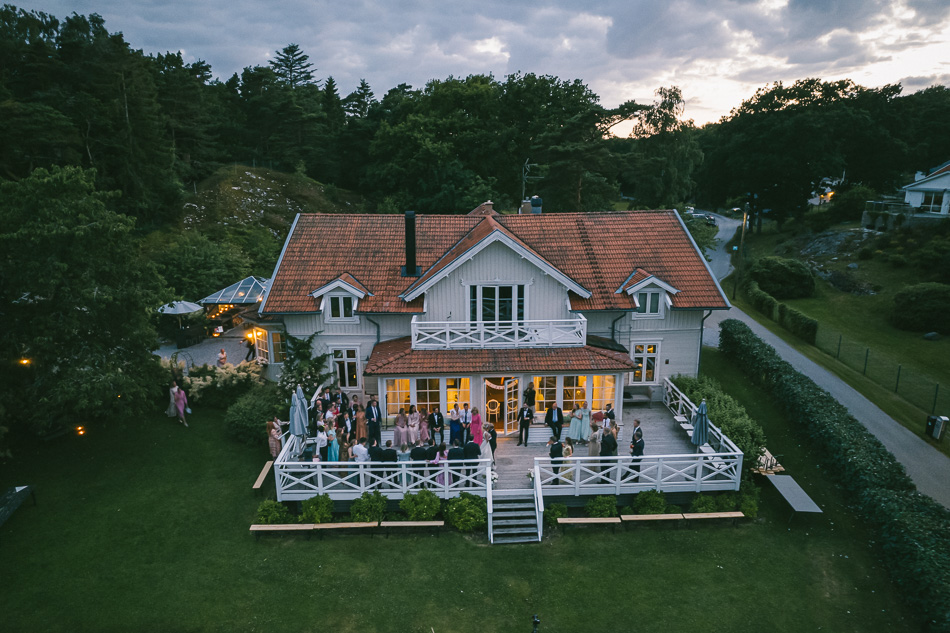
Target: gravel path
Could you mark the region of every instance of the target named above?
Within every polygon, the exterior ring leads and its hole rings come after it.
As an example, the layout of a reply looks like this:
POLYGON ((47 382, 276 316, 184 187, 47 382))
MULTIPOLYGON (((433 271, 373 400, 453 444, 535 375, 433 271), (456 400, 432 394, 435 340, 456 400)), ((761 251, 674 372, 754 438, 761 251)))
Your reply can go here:
MULTIPOLYGON (((849 410, 851 414, 879 439, 904 467, 921 492, 930 496, 946 507, 950 508, 950 459, 913 432, 904 427, 838 377, 804 356, 756 321, 737 308, 726 311, 715 311, 706 319, 703 337, 704 344, 718 346, 719 322, 732 318, 743 321, 763 340, 773 347, 781 357, 824 389, 849 410)), ((724 245, 741 225, 741 220, 731 220, 717 216, 719 220, 719 245, 715 252, 710 252, 713 262, 709 265, 720 280, 731 272, 732 268, 724 245)), ((732 297, 732 287, 723 289, 732 297)))

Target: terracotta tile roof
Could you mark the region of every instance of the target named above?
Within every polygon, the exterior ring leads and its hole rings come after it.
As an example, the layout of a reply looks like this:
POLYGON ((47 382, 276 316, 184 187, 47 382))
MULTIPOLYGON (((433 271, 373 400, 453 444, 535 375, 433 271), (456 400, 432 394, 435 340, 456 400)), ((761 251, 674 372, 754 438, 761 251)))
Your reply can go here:
MULTIPOLYGON (((343 282, 353 287, 363 293, 367 295, 373 294, 361 283, 349 273, 343 273, 333 280, 331 280, 330 284, 337 281, 343 282)), ((323 288, 329 284, 325 284, 319 288, 315 289, 314 292, 323 288)), ((322 294, 318 294, 313 297, 318 298, 322 296, 322 294)))
POLYGON ((628 371, 634 368, 634 364, 625 352, 603 349, 589 345, 582 347, 519 349, 420 350, 412 350, 410 336, 378 343, 374 348, 364 370, 365 375, 413 375, 459 373, 532 372, 628 371))
MULTIPOLYGON (((639 267, 681 291, 672 297, 673 309, 728 308, 726 300, 674 211, 633 211, 569 214, 499 215, 482 205, 477 215, 421 215, 416 218, 417 263, 428 279, 494 230, 501 230, 592 293, 589 299, 570 294, 572 310, 633 310, 635 301, 628 295, 615 293, 639 267)), ((348 272, 376 296, 368 296, 359 302, 359 313, 420 313, 423 307, 422 296, 408 304, 399 298, 418 278, 400 276, 400 266, 405 263, 403 215, 345 214, 301 214, 288 241, 264 307, 266 313, 318 312, 319 302, 307 294, 348 272)))

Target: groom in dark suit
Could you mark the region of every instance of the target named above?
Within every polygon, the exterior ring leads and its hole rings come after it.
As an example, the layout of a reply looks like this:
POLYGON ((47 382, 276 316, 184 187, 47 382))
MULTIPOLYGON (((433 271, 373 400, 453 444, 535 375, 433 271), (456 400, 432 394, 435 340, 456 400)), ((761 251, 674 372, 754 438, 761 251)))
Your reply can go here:
POLYGON ((557 440, 560 440, 563 425, 564 421, 562 409, 555 404, 548 408, 545 418, 545 424, 551 428, 554 436, 557 440))
POLYGON ((376 398, 373 398, 370 403, 365 412, 368 434, 371 439, 375 439, 377 444, 381 444, 381 412, 376 398))

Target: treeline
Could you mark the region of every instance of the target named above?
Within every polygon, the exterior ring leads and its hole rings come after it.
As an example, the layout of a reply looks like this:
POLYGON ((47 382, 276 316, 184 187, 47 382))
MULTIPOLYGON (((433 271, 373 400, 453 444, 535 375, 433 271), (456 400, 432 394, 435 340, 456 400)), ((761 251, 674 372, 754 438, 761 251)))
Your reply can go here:
POLYGON ((607 109, 581 80, 517 73, 500 80, 486 74, 431 81, 419 90, 402 83, 378 97, 365 81, 344 97, 332 76, 323 76, 299 45, 287 45, 268 65, 248 67, 224 81, 216 80, 206 62, 185 63, 178 53, 147 55, 131 47, 120 34, 110 34, 100 15, 73 15, 63 19, 6 5, 0 11, 0 178, 18 180, 37 167, 72 165, 97 169, 97 189, 122 191, 115 209, 139 218, 139 226, 176 220, 180 196, 225 163, 238 162, 303 173, 321 182, 361 193, 371 209, 451 212, 469 209, 490 197, 502 208, 513 208, 525 193, 543 195, 550 210, 575 211, 608 209, 624 194, 638 207, 667 207, 693 199, 714 206, 737 204, 753 193, 753 204, 782 216, 801 212, 820 178, 847 173, 847 181, 885 190, 915 171, 944 162, 950 141, 950 91, 941 85, 901 98, 899 85, 869 90, 850 81, 824 82, 816 79, 766 86, 717 123, 698 128, 682 119, 684 99, 678 87, 661 88, 653 105, 626 103, 607 109), (631 138, 608 137, 611 126, 632 118, 635 130, 631 138))

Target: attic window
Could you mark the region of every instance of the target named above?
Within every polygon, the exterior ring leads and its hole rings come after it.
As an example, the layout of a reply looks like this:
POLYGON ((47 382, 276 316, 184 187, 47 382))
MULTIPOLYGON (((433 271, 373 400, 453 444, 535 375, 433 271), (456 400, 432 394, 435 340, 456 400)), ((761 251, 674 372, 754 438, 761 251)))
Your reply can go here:
POLYGON ((638 307, 633 314, 634 318, 658 318, 663 316, 663 303, 661 300, 661 292, 657 291, 643 291, 637 293, 637 299, 638 307))
POLYGON ((330 295, 327 299, 327 305, 325 309, 325 320, 329 322, 334 321, 358 321, 358 317, 355 314, 357 300, 348 295, 330 295))

